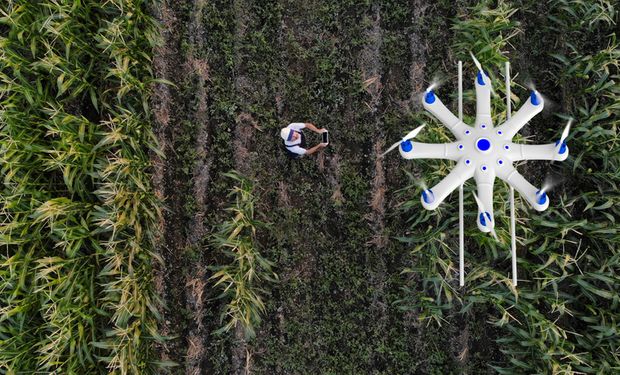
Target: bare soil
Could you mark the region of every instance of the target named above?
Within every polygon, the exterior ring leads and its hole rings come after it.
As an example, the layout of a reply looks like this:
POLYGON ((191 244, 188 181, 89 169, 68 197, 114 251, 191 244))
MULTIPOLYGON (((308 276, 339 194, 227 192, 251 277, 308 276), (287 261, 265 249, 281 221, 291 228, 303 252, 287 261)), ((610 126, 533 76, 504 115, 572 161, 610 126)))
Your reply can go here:
MULTIPOLYGON (((155 53, 154 64, 156 76, 170 81, 176 86, 158 85, 152 102, 157 135, 166 158, 155 158, 154 188, 167 205, 161 226, 160 249, 165 262, 156 273, 157 289, 164 301, 162 332, 171 338, 158 349, 161 358, 179 363, 171 371, 176 374, 256 373, 267 374, 317 373, 447 373, 466 364, 471 356, 467 336, 461 335, 459 352, 438 353, 456 332, 419 325, 414 312, 401 312, 394 302, 403 297, 402 287, 413 280, 400 274, 409 265, 408 248, 393 238, 404 234, 404 217, 396 211, 403 198, 394 192, 408 183, 394 154, 381 159, 381 152, 411 127, 411 114, 419 109, 419 95, 438 66, 429 68, 427 58, 432 51, 437 62, 446 55, 426 42, 427 20, 449 10, 451 4, 435 5, 421 0, 397 5, 328 4, 314 0, 272 1, 260 5, 246 0, 205 2, 197 1, 163 1, 152 11, 162 24, 162 44, 155 53), (275 230, 261 237, 263 253, 276 262, 280 282, 267 288, 267 313, 255 339, 246 342, 240 328, 221 336, 212 334, 221 325, 219 315, 222 303, 209 280, 209 266, 222 261, 221 254, 208 243, 213 226, 226 219, 227 194, 231 184, 219 174, 234 168, 255 182, 258 197, 257 218, 272 223, 275 230), (278 136, 279 128, 296 121, 310 122, 330 130, 331 144, 324 152, 298 160, 287 159, 278 136)), ((309 145, 319 143, 319 136, 306 131, 309 145)), ((447 28, 432 37, 447 38, 447 28)))

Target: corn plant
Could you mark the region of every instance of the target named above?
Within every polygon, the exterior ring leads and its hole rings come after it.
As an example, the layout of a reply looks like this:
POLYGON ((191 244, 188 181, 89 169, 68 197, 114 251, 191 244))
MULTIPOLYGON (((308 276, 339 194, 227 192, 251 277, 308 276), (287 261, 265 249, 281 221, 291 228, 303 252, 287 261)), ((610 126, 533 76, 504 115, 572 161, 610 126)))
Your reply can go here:
POLYGON ((497 66, 508 60, 506 56, 507 48, 513 48, 510 44, 510 40, 523 31, 519 27, 519 22, 515 21, 513 16, 518 10, 505 1, 499 1, 496 5, 489 1, 481 1, 477 5, 458 17, 452 28, 457 36, 452 46, 457 53, 457 57, 465 61, 469 61, 469 51, 473 52, 477 58, 487 66, 497 66))
POLYGON ((223 175, 232 179, 236 185, 229 193, 229 197, 234 197, 234 203, 227 210, 231 215, 231 219, 220 224, 217 231, 212 240, 212 245, 221 251, 229 263, 212 267, 214 273, 211 277, 215 286, 223 290, 219 297, 227 299, 227 303, 221 315, 221 320, 226 323, 216 332, 222 333, 241 325, 247 338, 255 337, 255 329, 261 321, 261 317, 265 312, 265 306, 263 298, 266 293, 262 286, 266 282, 276 282, 277 276, 272 270, 273 262, 263 257, 259 251, 257 237, 257 230, 267 230, 267 224, 255 219, 254 207, 256 199, 251 181, 233 171, 223 175))
POLYGON ((9 0, 0 5, 0 154, 0 176, 3 182, 0 199, 0 373, 148 373, 157 368, 150 349, 153 340, 159 338, 156 325, 158 302, 151 283, 152 264, 158 257, 153 251, 154 231, 160 216, 160 204, 151 189, 149 153, 157 150, 149 119, 150 56, 157 30, 142 1, 57 1, 37 2, 9 0))

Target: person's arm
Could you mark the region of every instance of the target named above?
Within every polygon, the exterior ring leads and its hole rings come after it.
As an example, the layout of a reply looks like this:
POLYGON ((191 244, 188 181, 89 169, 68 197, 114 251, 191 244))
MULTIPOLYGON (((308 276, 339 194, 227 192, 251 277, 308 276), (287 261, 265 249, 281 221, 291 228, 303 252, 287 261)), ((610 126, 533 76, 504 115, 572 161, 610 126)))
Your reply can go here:
POLYGON ((315 146, 309 149, 307 149, 305 155, 310 155, 327 146, 327 143, 320 143, 315 146))
POLYGON ((304 123, 306 128, 307 128, 319 134, 323 133, 323 132, 327 131, 327 130, 323 128, 319 129, 313 124, 311 123, 304 123))

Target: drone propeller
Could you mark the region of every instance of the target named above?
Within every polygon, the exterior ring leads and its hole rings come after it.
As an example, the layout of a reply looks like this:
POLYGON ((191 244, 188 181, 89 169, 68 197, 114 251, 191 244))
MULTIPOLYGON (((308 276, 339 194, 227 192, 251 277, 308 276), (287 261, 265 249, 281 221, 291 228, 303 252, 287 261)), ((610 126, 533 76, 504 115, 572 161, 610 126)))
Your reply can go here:
POLYGON ((492 85, 490 83, 486 74, 483 70, 481 64, 470 50, 470 54, 477 68, 480 73, 485 84, 488 84, 492 94, 495 95, 495 92, 492 85))
POLYGON ((395 143, 386 151, 382 154, 381 153, 381 157, 385 156, 388 153, 397 147, 401 143, 411 139, 415 138, 418 134, 425 126, 425 124, 424 124, 420 126, 411 131, 399 141, 395 143))
MULTIPOLYGON (((475 191, 473 194, 478 207, 479 215, 481 214, 484 215, 485 219, 490 221, 491 222, 492 220, 490 216, 485 214, 489 212, 485 208, 483 204, 476 194, 475 191)), ((496 241, 500 241, 499 240, 493 226, 492 226, 490 222, 488 226, 491 234, 496 241)))
POLYGON ((540 190, 537 194, 540 195, 548 192, 553 189, 558 185, 562 183, 563 183, 564 179, 559 176, 550 174, 547 174, 547 175, 540 190))
POLYGON ((475 64, 479 71, 479 72, 483 72, 482 66, 473 53, 473 52, 470 51, 470 54, 475 64))
POLYGON ((562 134, 560 139, 557 143, 555 150, 553 161, 557 161, 557 156, 560 155, 560 150, 561 152, 562 148, 566 149, 565 141, 568 136, 572 122, 572 119, 569 119, 567 124, 562 134))

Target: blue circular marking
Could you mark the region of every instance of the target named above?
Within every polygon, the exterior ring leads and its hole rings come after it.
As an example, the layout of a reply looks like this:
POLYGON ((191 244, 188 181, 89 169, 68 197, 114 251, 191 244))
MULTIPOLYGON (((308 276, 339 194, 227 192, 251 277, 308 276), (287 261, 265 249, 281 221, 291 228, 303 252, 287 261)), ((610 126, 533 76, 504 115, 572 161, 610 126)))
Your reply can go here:
POLYGON ((425 94, 425 101, 427 104, 431 104, 435 102, 436 98, 433 90, 429 91, 425 94))
POLYGON ((467 135, 469 135, 471 133, 470 130, 466 130, 465 133, 467 135))
POLYGON ((464 147, 462 144, 459 144, 458 147, 461 151, 464 147))
POLYGON ((546 193, 544 193, 539 199, 538 203, 540 204, 544 204, 546 202, 547 198, 546 193))
POLYGON ((483 77, 481 72, 479 71, 477 75, 477 81, 479 85, 484 86, 485 84, 483 77))
POLYGON ((488 166, 485 165, 481 166, 481 170, 484 171, 488 170, 487 169, 487 167, 488 166))
POLYGON ((532 91, 530 95, 530 100, 532 104, 536 106, 540 104, 540 100, 538 96, 537 96, 535 91, 532 91))
POLYGON ((491 148, 491 144, 489 140, 485 138, 479 138, 476 143, 476 147, 481 151, 487 151, 491 148))
POLYGON ((423 190, 422 195, 422 197, 425 203, 429 204, 433 202, 434 200, 434 195, 431 190, 423 190))
POLYGON ((500 130, 498 130, 497 133, 498 135, 502 135, 504 133, 500 130))
POLYGON ((503 163, 504 163, 502 159, 499 159, 498 162, 499 165, 503 165, 503 163))
POLYGON ((484 125, 483 123, 481 126, 482 129, 485 129, 486 127, 485 123, 484 125))
POLYGON ((506 145, 504 146, 505 150, 509 150, 510 148, 510 146, 508 145, 506 145))
POLYGON ((536 194, 538 198, 537 200, 538 204, 542 205, 545 204, 546 200, 547 200, 547 196, 546 192, 544 192, 541 194, 540 195, 540 190, 536 192, 536 194))
MULTIPOLYGON (((561 145, 559 150, 558 151, 559 154, 564 154, 566 152, 567 148, 566 142, 562 142, 562 145, 561 145)), ((556 147, 559 143, 559 140, 555 142, 556 147)))
POLYGON ((413 147, 411 142, 409 140, 401 142, 401 148, 404 152, 408 152, 412 151, 413 147))
POLYGON ((466 165, 469 165, 470 164, 470 160, 468 159, 466 159, 465 162, 466 165))
POLYGON ((480 213, 479 218, 480 222, 482 225, 483 226, 487 226, 486 221, 488 220, 490 224, 491 220, 491 217, 489 213, 487 212, 483 212, 485 213, 480 213))

